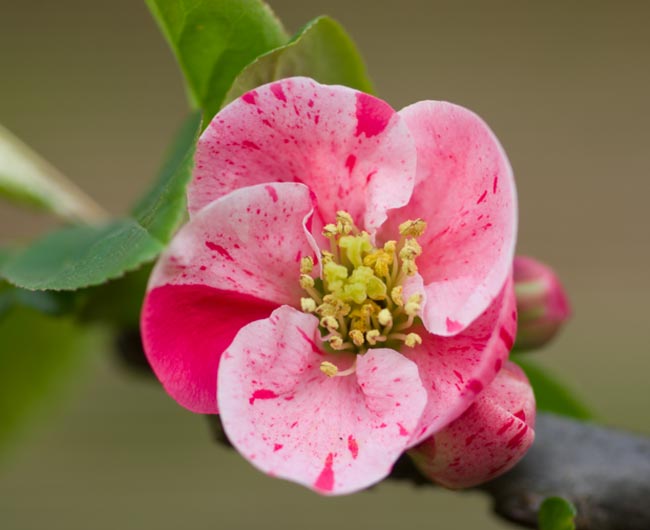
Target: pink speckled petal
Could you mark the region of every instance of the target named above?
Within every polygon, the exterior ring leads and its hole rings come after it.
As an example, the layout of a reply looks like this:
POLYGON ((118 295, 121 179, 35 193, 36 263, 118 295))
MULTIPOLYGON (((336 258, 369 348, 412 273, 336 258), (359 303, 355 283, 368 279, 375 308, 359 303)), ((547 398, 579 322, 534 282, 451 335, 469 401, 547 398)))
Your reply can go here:
POLYGON ((402 353, 415 362, 418 366, 421 379, 428 393, 428 402, 419 424, 410 443, 414 445, 446 426, 462 414, 476 398, 492 381, 506 360, 516 334, 516 307, 512 281, 510 277, 502 291, 484 313, 460 334, 452 337, 442 337, 428 334, 422 329, 423 343, 410 350, 405 348, 402 353))
POLYGON ((194 175, 188 191, 190 214, 194 215, 207 204, 239 187, 268 182, 302 182, 311 188, 317 198, 317 216, 321 222, 332 222, 337 210, 346 209, 366 230, 373 231, 386 219, 386 209, 402 206, 410 199, 415 177, 416 151, 408 130, 398 114, 386 103, 374 97, 343 86, 325 86, 307 78, 288 78, 253 90, 225 107, 213 120, 200 139, 196 153, 194 175))
POLYGON ((313 254, 304 225, 312 208, 309 190, 302 184, 286 183, 256 186, 234 192, 208 206, 180 231, 159 260, 151 276, 141 318, 141 327, 144 347, 151 366, 169 394, 186 408, 198 413, 215 413, 218 409, 216 399, 216 379, 220 356, 240 328, 252 321, 267 317, 276 306, 285 303, 298 303, 302 292, 298 284, 300 256, 313 254))
POLYGON ((399 222, 418 217, 427 220, 428 228, 419 241, 426 252, 418 259, 418 266, 426 287, 427 300, 422 316, 425 327, 432 333, 447 336, 455 335, 463 330, 488 307, 501 290, 512 265, 516 238, 517 220, 516 190, 510 164, 498 140, 481 118, 464 108, 445 102, 423 101, 405 108, 400 113, 406 122, 417 145, 418 158, 416 187, 409 204, 391 214, 383 230, 385 238, 391 238, 399 222))
POLYGON ((357 358, 356 371, 353 375, 329 378, 320 371, 321 361, 331 361, 341 369, 349 368, 354 361, 354 355, 328 355, 321 350, 317 318, 285 306, 274 311, 270 318, 252 323, 242 329, 223 356, 218 377, 218 396, 224 428, 233 445, 254 465, 270 475, 294 481, 328 496, 360 490, 384 478, 390 471, 394 462, 406 448, 426 402, 426 393, 421 384, 415 364, 391 349, 377 349, 357 358))
POLYGON ((156 265, 149 282, 149 288, 170 284, 197 284, 240 293, 279 304, 297 304, 304 293, 299 284, 301 257, 314 255, 306 225, 313 209, 313 205, 309 189, 305 185, 294 183, 275 183, 239 189, 207 206, 179 231, 156 265))
POLYGON ((534 441, 535 401, 532 389, 523 371, 512 363, 507 363, 493 382, 476 400, 464 414, 439 433, 429 438, 409 453, 424 474, 434 481, 448 488, 462 488, 471 487, 494 478, 510 469, 523 457, 534 441))

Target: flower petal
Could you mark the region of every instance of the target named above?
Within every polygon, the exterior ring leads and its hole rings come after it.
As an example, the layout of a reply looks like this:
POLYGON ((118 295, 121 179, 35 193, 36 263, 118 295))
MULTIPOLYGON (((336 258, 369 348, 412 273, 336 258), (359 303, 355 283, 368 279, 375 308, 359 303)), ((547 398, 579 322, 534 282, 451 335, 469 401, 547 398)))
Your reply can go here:
POLYGON ((450 488, 462 488, 471 487, 494 478, 510 469, 522 458, 534 441, 535 401, 532 389, 523 371, 514 363, 506 363, 493 382, 476 400, 465 413, 442 431, 424 441, 409 453, 425 475, 437 483, 450 488))
POLYGON ((269 319, 252 323, 242 329, 223 356, 218 378, 218 395, 224 428, 233 445, 254 465, 270 475, 295 481, 323 494, 343 494, 364 488, 385 477, 410 440, 409 434, 416 426, 426 401, 426 393, 420 381, 415 364, 391 349, 376 349, 356 358, 356 374, 331 378, 320 372, 320 363, 327 360, 345 370, 355 361, 355 355, 328 355, 321 350, 317 318, 284 306, 276 310, 269 319))
POLYGON ((143 308, 141 322, 142 341, 149 362, 167 392, 181 405, 193 412, 207 414, 218 413, 216 380, 221 353, 229 346, 239 329, 252 321, 268 317, 276 306, 250 297, 201 285, 166 285, 152 289, 147 295, 143 308))
POLYGON ((453 337, 443 337, 422 333, 423 343, 410 350, 405 349, 401 352, 418 365, 421 380, 428 393, 428 402, 418 427, 411 441, 411 445, 415 445, 434 433, 440 430, 462 414, 483 390, 490 384, 506 360, 516 334, 516 307, 511 277, 489 308, 467 328, 460 334, 453 337))
POLYGON ((418 240, 426 252, 418 259, 419 271, 424 280, 428 301, 423 308, 423 322, 430 332, 448 337, 462 331, 489 306, 500 291, 512 266, 516 238, 517 218, 516 190, 510 164, 498 140, 482 119, 468 110, 446 102, 424 101, 405 108, 400 113, 407 123, 417 146, 418 158, 416 187, 409 204, 391 214, 382 232, 390 239, 400 221, 420 217, 427 221, 427 230, 418 240))
POLYGON ((234 192, 209 205, 184 226, 158 261, 151 276, 142 314, 141 327, 145 351, 154 371, 170 395, 186 408, 199 413, 217 413, 216 380, 220 356, 241 327, 255 320, 267 317, 278 304, 298 302, 302 292, 298 284, 300 256, 313 254, 304 224, 312 209, 309 189, 301 184, 286 183, 256 186, 234 192))
POLYGON ((332 222, 337 210, 345 209, 370 232, 386 219, 386 210, 406 204, 412 192, 415 175, 416 151, 407 128, 396 112, 386 103, 374 97, 343 86, 324 86, 310 79, 297 77, 286 79, 259 87, 231 103, 218 114, 200 138, 195 159, 194 177, 188 191, 190 214, 194 215, 207 204, 239 187, 268 182, 302 182, 311 188, 317 198, 321 221, 332 222))
POLYGON ((301 257, 314 255, 305 224, 311 214, 313 206, 309 190, 305 185, 294 183, 275 183, 239 189, 207 206, 179 231, 156 265, 149 282, 149 289, 166 284, 198 284, 236 292, 279 304, 296 304, 304 293, 299 284, 301 257))

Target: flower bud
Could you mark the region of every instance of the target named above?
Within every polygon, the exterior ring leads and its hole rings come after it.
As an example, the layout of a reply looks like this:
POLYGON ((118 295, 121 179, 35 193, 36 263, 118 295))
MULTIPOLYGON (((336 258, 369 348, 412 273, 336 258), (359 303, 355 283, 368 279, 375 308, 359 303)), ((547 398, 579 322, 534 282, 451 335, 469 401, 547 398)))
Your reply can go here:
POLYGON ((414 448, 409 453, 419 470, 432 481, 451 489, 468 488, 492 479, 510 469, 523 457, 534 441, 535 403, 532 389, 523 371, 516 364, 507 362, 490 385, 482 391, 472 405, 461 416, 446 427, 414 448))
POLYGON ((514 260, 514 277, 518 316, 518 329, 515 348, 525 350, 540 348, 550 341, 571 314, 570 306, 565 291, 555 273, 551 268, 531 258, 517 255, 514 260))

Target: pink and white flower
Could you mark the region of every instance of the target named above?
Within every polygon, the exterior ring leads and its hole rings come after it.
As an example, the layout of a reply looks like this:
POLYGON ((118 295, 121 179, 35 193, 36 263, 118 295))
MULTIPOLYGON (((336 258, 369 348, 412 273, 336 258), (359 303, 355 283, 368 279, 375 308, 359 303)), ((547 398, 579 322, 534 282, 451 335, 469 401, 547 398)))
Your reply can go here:
POLYGON ((228 438, 251 463, 270 475, 293 480, 326 495, 360 490, 386 477, 397 457, 460 417, 499 373, 515 337, 516 317, 511 270, 516 234, 516 194, 510 165, 496 137, 479 117, 464 108, 444 102, 422 101, 397 112, 380 99, 345 87, 321 85, 308 78, 291 78, 257 88, 227 106, 214 119, 199 140, 193 179, 188 191, 190 220, 160 259, 151 276, 142 316, 142 337, 149 361, 168 393, 182 405, 196 413, 219 413, 228 438))

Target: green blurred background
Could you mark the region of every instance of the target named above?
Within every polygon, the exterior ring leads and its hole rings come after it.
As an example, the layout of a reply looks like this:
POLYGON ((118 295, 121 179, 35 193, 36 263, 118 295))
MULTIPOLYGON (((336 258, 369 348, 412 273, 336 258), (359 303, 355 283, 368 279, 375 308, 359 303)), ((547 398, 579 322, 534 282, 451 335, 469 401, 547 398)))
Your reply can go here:
MULTIPOLYGON (((421 99, 444 99, 464 105, 483 115, 506 147, 517 177, 520 201, 519 253, 532 254, 554 265, 567 285, 576 314, 556 343, 536 357, 574 387, 604 423, 650 434, 648 371, 650 367, 649 275, 650 239, 648 218, 650 118, 650 3, 634 2, 485 0, 465 1, 275 0, 270 3, 291 31, 322 12, 338 18, 358 42, 380 94, 397 108, 421 99)), ((48 406, 15 447, 0 471, 0 526, 1 530, 68 529, 277 529, 510 528, 488 515, 488 501, 478 494, 424 491, 390 483, 347 498, 324 499, 293 485, 268 478, 254 471, 242 458, 212 443, 204 420, 180 409, 156 384, 126 372, 104 352, 90 352, 88 361, 62 400, 48 406)), ((86 1, 0 0, 0 120, 113 212, 123 212, 153 177, 172 132, 187 112, 180 73, 144 5, 140 0, 86 1)), ((16 242, 48 230, 53 220, 0 204, 0 243, 16 242)))

